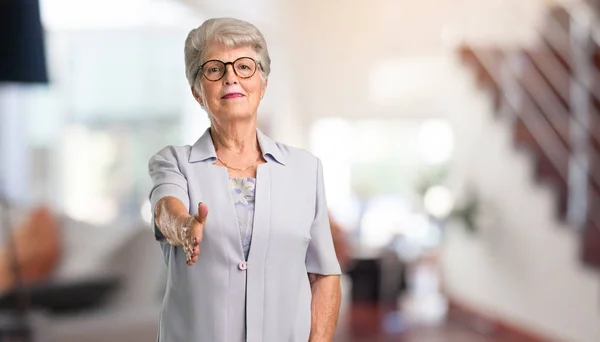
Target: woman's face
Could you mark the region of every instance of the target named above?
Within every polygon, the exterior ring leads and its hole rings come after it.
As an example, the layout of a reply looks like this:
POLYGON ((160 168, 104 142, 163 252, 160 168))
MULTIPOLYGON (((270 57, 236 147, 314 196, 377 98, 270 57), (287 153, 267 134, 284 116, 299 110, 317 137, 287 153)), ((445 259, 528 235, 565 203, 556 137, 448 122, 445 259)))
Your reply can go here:
MULTIPOLYGON (((266 81, 263 85, 261 77, 258 56, 254 49, 248 46, 232 48, 216 42, 210 44, 205 58, 202 63, 213 60, 225 62, 233 62, 242 57, 250 57, 257 62, 255 74, 248 78, 242 78, 235 73, 231 64, 225 66, 226 71, 222 78, 213 82, 203 75, 204 70, 199 71, 196 80, 200 84, 201 94, 197 94, 192 86, 192 91, 196 99, 209 113, 214 121, 227 121, 251 118, 255 116, 258 106, 266 88, 266 81)), ((237 68, 240 75, 248 67, 242 64, 237 68)), ((218 73, 218 68, 211 68, 208 73, 218 73)), ((207 64, 205 69, 211 65, 207 64)))

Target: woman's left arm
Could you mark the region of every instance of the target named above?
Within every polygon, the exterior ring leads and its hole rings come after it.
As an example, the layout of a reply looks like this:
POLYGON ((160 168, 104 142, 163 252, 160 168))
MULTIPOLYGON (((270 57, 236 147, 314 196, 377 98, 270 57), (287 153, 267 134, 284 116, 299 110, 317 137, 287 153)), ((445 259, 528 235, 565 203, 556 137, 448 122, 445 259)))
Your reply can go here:
POLYGON ((311 308, 311 321, 310 342, 332 342, 337 322, 341 298, 340 278, 341 270, 335 252, 330 226, 324 187, 322 166, 319 159, 317 164, 315 216, 311 229, 311 241, 308 246, 306 258, 306 268, 310 283, 312 295, 311 308))
POLYGON ((311 328, 309 342, 332 342, 337 323, 339 310, 341 300, 341 296, 340 275, 324 275, 308 273, 312 293, 311 312, 311 328))

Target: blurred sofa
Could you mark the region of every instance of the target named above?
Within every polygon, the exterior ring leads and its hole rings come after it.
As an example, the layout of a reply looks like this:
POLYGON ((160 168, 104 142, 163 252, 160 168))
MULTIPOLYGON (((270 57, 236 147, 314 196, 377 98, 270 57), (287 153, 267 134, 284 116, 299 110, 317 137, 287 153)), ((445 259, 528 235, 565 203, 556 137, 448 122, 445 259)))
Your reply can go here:
POLYGON ((137 342, 156 341, 158 318, 164 287, 164 276, 166 269, 161 250, 149 226, 140 222, 132 222, 101 227, 93 226, 70 220, 65 220, 65 230, 64 234, 65 248, 64 262, 54 276, 63 280, 106 275, 116 276, 120 284, 109 295, 104 304, 87 312, 49 317, 49 342, 137 342))
MULTIPOLYGON (((100 304, 82 311, 60 313, 36 312, 36 328, 41 342, 144 342, 156 340, 158 319, 164 288, 164 282, 166 269, 161 249, 147 223, 139 222, 124 222, 102 226, 92 225, 63 216, 59 218, 62 243, 62 255, 59 263, 47 283, 54 284, 68 284, 84 280, 103 279, 109 278, 117 280, 117 285, 109 291, 100 304)), ((13 222, 21 221, 26 214, 26 210, 13 210, 13 222)))

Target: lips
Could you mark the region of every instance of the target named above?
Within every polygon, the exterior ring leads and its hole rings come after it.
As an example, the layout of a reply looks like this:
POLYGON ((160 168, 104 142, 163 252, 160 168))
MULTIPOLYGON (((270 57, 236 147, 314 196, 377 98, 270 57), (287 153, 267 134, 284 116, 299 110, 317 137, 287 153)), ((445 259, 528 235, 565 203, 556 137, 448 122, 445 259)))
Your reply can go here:
POLYGON ((221 98, 224 99, 228 99, 239 98, 245 96, 241 93, 228 93, 221 98))

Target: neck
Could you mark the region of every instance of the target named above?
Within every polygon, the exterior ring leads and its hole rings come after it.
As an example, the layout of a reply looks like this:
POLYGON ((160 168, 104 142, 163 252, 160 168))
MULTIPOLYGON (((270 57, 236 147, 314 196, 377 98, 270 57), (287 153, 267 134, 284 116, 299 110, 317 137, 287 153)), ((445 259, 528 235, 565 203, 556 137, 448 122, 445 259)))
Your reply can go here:
POLYGON ((255 156, 256 152, 260 150, 257 139, 256 126, 254 119, 252 122, 240 121, 225 123, 227 124, 213 122, 211 126, 211 135, 215 149, 220 155, 229 155, 233 154, 238 155, 244 154, 245 155, 251 154, 255 156))

